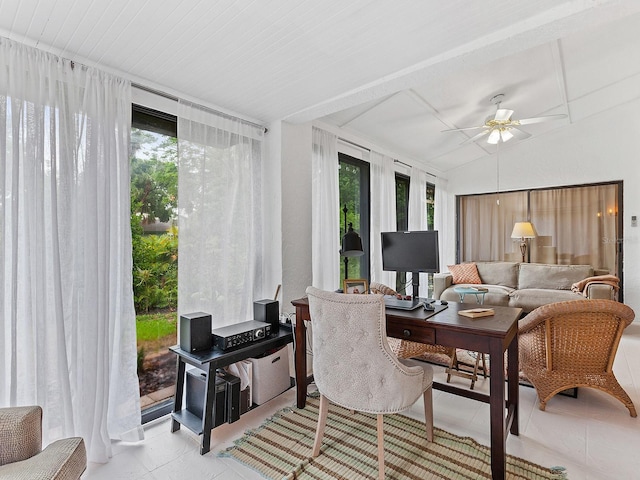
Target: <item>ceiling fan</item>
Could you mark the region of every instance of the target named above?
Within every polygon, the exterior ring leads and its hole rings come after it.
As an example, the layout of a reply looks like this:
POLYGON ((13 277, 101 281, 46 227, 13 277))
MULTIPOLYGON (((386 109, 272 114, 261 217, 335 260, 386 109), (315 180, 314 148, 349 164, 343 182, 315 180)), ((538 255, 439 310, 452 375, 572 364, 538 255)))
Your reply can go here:
POLYGON ((476 141, 486 136, 487 143, 492 144, 497 144, 501 141, 504 143, 514 138, 523 139, 530 137, 530 134, 518 128, 520 126, 538 123, 565 118, 566 114, 549 115, 545 116, 528 118, 517 120, 510 118, 515 111, 501 108, 500 106, 505 94, 498 94, 491 98, 491 103, 495 105, 497 109, 494 116, 488 116, 484 125, 471 127, 458 128, 443 130, 443 132, 475 130, 482 129, 481 132, 463 142, 464 144, 476 141))

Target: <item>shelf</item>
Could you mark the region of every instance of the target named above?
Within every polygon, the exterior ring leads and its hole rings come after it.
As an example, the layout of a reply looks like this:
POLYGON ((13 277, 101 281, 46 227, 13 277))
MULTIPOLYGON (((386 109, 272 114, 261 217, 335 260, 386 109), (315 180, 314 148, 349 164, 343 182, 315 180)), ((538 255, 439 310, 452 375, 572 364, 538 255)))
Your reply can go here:
POLYGON ((190 430, 198 435, 203 433, 203 419, 185 409, 181 410, 181 411, 172 413, 172 417, 178 422, 186 427, 190 430))

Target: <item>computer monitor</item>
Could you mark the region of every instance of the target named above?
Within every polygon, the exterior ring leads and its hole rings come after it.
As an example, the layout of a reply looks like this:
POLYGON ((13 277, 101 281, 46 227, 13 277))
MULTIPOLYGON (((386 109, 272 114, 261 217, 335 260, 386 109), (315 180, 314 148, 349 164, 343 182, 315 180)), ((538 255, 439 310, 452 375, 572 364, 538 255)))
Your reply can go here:
POLYGON ((439 273, 439 255, 438 230, 424 231, 382 232, 382 250, 383 270, 387 271, 408 272, 412 273, 413 294, 414 298, 418 298, 419 277, 418 273, 439 273))

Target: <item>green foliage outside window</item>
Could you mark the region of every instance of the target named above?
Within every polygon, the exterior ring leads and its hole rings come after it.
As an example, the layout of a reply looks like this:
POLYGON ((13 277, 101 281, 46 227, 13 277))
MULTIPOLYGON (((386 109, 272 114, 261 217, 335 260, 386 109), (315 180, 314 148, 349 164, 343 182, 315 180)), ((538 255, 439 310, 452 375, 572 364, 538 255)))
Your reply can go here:
POLYGON ((133 256, 133 286, 136 312, 146 312, 157 309, 175 309, 177 305, 178 230, 175 226, 168 227, 167 232, 162 234, 144 234, 143 226, 158 222, 169 223, 175 219, 177 208, 178 173, 177 168, 177 138, 168 136, 159 136, 146 131, 134 128, 132 132, 131 179, 131 221, 133 256))

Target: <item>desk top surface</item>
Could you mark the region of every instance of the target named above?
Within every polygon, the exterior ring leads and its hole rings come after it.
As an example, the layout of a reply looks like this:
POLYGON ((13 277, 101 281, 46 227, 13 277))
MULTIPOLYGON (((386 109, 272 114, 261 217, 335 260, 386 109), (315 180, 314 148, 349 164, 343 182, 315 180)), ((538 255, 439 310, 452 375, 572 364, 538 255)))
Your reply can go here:
MULTIPOLYGON (((513 328, 517 328, 517 322, 522 312, 522 308, 490 306, 496 313, 492 316, 472 318, 458 315, 458 311, 470 308, 468 304, 462 304, 455 302, 448 302, 447 308, 428 318, 430 312, 426 312, 421 308, 409 311, 394 309, 386 309, 387 320, 414 326, 423 325, 430 325, 434 327, 462 331, 481 333, 489 335, 504 336, 513 328)), ((293 306, 308 307, 308 298, 306 297, 292 301, 293 306)))

